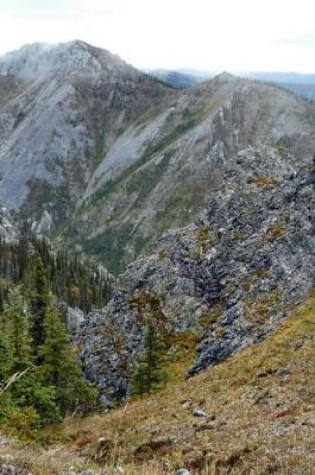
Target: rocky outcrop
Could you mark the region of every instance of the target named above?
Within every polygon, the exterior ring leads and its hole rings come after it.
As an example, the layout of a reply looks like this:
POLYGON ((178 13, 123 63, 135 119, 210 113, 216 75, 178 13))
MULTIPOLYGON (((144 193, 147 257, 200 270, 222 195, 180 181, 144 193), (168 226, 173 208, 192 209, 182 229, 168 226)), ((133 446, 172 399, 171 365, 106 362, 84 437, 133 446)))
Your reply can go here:
POLYGON ((4 239, 7 243, 16 241, 18 237, 18 227, 8 209, 0 206, 0 239, 4 239))
POLYGON ((141 351, 145 326, 145 316, 149 313, 162 317, 168 332, 179 334, 189 331, 197 335, 200 342, 195 364, 189 369, 189 376, 221 361, 239 349, 262 340, 277 327, 293 305, 314 286, 315 244, 315 175, 313 163, 301 164, 283 147, 273 148, 265 147, 248 147, 228 162, 216 161, 221 171, 221 179, 216 190, 211 193, 204 211, 196 222, 188 227, 165 233, 155 246, 153 254, 130 265, 120 277, 120 283, 111 302, 103 313, 91 314, 82 329, 80 337, 83 348, 81 356, 87 376, 96 383, 102 395, 102 403, 107 406, 127 395, 134 362, 141 351))
POLYGON ((83 311, 77 307, 75 308, 68 306, 67 307, 67 321, 68 327, 71 332, 78 330, 81 326, 82 324, 85 320, 85 315, 83 311))

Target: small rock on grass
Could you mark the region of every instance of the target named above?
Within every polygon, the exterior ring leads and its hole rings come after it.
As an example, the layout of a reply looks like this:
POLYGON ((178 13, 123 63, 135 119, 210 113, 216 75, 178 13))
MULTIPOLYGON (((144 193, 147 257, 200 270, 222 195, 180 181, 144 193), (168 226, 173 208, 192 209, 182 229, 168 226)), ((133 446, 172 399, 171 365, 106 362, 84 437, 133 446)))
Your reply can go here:
POLYGON ((194 409, 193 412, 193 416, 197 418, 205 418, 207 415, 205 411, 201 409, 194 409))

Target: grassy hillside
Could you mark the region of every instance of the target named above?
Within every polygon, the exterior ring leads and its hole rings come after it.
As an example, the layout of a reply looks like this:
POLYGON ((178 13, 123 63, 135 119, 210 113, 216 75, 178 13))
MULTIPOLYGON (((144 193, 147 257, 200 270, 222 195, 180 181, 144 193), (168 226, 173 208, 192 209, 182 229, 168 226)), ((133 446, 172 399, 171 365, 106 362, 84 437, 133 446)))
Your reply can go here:
MULTIPOLYGON (((140 400, 135 400, 122 409, 103 415, 99 415, 81 420, 69 420, 61 426, 51 428, 39 436, 48 443, 46 449, 35 444, 15 453, 17 458, 30 461, 33 475, 60 473, 62 468, 90 466, 97 471, 99 466, 107 467, 108 473, 132 475, 137 474, 148 474, 152 475, 173 474, 177 468, 185 467, 195 474, 221 475, 226 474, 239 475, 243 474, 264 475, 271 474, 310 475, 314 473, 315 454, 315 292, 303 304, 295 309, 278 330, 264 342, 248 348, 221 364, 186 382, 170 386, 163 391, 140 400), (207 417, 199 418, 193 417, 193 411, 198 408, 204 410, 207 417), (49 445, 52 440, 60 440, 53 448, 49 445)), ((0 451, 8 453, 8 446, 4 447, 0 451)), ((179 367, 174 372, 184 369, 179 367)), ((16 448, 12 447, 13 456, 16 448)))

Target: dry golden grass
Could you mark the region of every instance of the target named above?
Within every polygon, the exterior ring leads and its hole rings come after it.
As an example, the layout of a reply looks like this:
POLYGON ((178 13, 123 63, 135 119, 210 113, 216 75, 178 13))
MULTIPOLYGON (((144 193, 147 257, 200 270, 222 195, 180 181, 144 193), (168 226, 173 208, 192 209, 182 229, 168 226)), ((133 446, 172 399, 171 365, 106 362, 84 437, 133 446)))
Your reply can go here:
POLYGON ((31 447, 19 454, 20 458, 33 459, 33 474, 47 475, 58 473, 58 467, 81 466, 106 466, 106 473, 115 473, 114 468, 121 465, 126 475, 144 474, 153 475, 172 474, 177 468, 186 467, 194 474, 224 475, 263 475, 272 474, 295 475, 315 475, 315 296, 310 296, 307 302, 294 311, 286 320, 280 329, 264 342, 247 348, 228 360, 190 380, 143 399, 131 402, 124 407, 111 413, 78 420, 68 420, 63 425, 48 429, 42 436, 60 435, 68 441, 47 449, 31 447), (193 408, 204 408, 208 418, 196 419, 192 414, 193 408))

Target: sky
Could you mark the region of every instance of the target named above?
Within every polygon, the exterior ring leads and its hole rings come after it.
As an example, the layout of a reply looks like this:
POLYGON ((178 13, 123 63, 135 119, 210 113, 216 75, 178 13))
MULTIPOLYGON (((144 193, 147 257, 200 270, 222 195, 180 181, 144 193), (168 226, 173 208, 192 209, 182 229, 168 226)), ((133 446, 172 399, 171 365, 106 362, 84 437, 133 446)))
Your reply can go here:
POLYGON ((157 68, 176 69, 186 68, 208 71, 290 71, 315 73, 315 0, 198 0, 91 0, 0 0, 0 54, 16 49, 27 43, 40 42, 57 43, 78 39, 109 50, 139 68, 153 69, 157 68))

